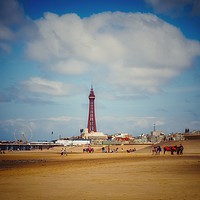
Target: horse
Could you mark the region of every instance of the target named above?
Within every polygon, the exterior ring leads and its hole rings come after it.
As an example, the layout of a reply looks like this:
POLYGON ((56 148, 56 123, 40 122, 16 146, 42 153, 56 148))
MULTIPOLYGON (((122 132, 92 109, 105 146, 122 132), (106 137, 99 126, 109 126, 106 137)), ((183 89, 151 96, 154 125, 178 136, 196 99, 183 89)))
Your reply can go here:
POLYGON ((89 153, 93 153, 94 151, 94 149, 90 147, 86 148, 83 149, 83 154, 85 152, 89 153))
POLYGON ((174 153, 175 152, 177 152, 177 146, 166 146, 162 149, 164 149, 164 155, 166 151, 170 151, 172 156, 174 153))
POLYGON ((93 153, 94 151, 94 149, 90 147, 89 146, 88 151, 89 153, 93 153))

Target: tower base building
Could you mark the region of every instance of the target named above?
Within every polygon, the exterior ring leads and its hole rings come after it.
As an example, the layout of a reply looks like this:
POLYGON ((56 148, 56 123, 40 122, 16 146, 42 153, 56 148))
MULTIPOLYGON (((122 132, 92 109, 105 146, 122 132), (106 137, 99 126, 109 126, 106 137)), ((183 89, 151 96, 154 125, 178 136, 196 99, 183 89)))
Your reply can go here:
POLYGON ((87 127, 82 134, 82 138, 85 139, 89 139, 93 141, 96 140, 107 140, 108 138, 109 137, 102 132, 97 132, 91 131, 89 134, 87 127))

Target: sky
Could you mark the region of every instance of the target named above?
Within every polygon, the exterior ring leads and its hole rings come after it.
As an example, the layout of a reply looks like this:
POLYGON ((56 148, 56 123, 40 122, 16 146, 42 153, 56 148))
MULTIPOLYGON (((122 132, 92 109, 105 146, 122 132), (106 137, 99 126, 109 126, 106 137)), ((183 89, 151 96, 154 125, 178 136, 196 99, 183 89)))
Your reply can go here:
POLYGON ((96 96, 95 106, 97 130, 106 134, 127 133, 137 136, 142 133, 148 134, 152 131, 155 123, 156 129, 167 133, 184 132, 186 127, 191 131, 200 129, 200 8, 200 2, 196 0, 96 0, 45 0, 41 1, 33 0, 0 0, 0 119, 0 140, 16 140, 14 133, 22 127, 28 127, 25 132, 29 141, 47 141, 61 137, 79 136, 80 130, 87 127, 89 101, 88 96, 92 85, 96 96))

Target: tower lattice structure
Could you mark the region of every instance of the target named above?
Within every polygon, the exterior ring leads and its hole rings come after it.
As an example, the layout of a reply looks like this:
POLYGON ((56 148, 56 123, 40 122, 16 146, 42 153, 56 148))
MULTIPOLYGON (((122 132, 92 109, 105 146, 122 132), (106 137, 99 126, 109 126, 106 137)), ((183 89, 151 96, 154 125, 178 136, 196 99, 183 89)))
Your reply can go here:
POLYGON ((89 110, 88 119, 88 123, 87 127, 88 129, 88 133, 93 132, 91 131, 97 132, 96 125, 95 110, 95 96, 94 91, 92 85, 91 88, 89 96, 89 110))

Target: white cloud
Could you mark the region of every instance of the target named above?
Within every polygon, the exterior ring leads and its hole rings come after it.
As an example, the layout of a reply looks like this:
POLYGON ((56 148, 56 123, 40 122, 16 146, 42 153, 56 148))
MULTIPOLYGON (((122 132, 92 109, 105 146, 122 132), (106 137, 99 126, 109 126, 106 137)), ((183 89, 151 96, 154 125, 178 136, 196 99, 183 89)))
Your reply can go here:
POLYGON ((168 81, 178 75, 187 68, 192 66, 192 63, 195 57, 200 55, 200 44, 198 41, 186 39, 179 29, 172 25, 151 14, 112 12, 105 12, 82 19, 75 14, 67 14, 60 16, 47 12, 43 18, 35 22, 38 27, 39 31, 38 37, 28 43, 27 50, 28 54, 31 58, 41 62, 49 69, 67 75, 87 75, 89 71, 94 80, 102 82, 102 76, 104 83, 108 83, 119 89, 119 87, 126 88, 127 91, 144 92, 157 92, 168 81))
POLYGON ((22 81, 13 85, 11 85, 0 92, 0 102, 7 102, 22 103, 34 105, 50 105, 60 102, 60 101, 64 96, 64 98, 68 97, 72 95, 76 95, 80 92, 79 91, 83 89, 83 86, 72 84, 67 84, 60 81, 54 81, 39 77, 31 77, 30 79, 22 81))
POLYGON ((56 122, 68 122, 72 120, 78 120, 78 118, 67 116, 60 116, 56 117, 52 117, 48 118, 48 120, 56 122))
POLYGON ((141 117, 135 116, 105 116, 98 118, 97 124, 100 124, 100 129, 104 131, 108 134, 111 134, 119 132, 127 132, 135 135, 143 132, 144 133, 150 133, 151 130, 153 130, 153 125, 156 124, 156 125, 158 128, 158 129, 167 124, 166 119, 164 119, 152 116, 145 116, 141 117))
POLYGON ((69 85, 65 85, 64 83, 56 81, 50 81, 46 79, 38 77, 31 77, 29 80, 25 81, 22 82, 23 87, 28 91, 31 92, 44 94, 51 95, 59 96, 68 95, 71 89, 71 86, 69 85))
MULTIPOLYGON (((82 127, 77 127, 77 124, 80 124, 80 118, 76 117, 66 116, 55 116, 51 117, 34 119, 16 119, 0 120, 0 134, 2 134, 4 138, 8 138, 10 140, 15 140, 14 132, 21 127, 25 127, 24 126, 28 127, 31 131, 32 135, 32 139, 31 141, 43 140, 58 139, 60 135, 63 137, 70 137, 73 135, 78 135, 79 133, 79 128, 81 128, 82 127), (53 135, 51 134, 53 131, 53 135)), ((28 136, 29 132, 25 132, 25 136, 27 134, 28 136)))
POLYGON ((84 63, 84 61, 80 61, 73 59, 75 60, 71 59, 65 60, 63 58, 63 60, 59 62, 59 61, 54 65, 52 66, 52 70, 63 74, 74 75, 82 74, 86 72, 86 70, 87 72, 89 67, 87 63, 84 63))

